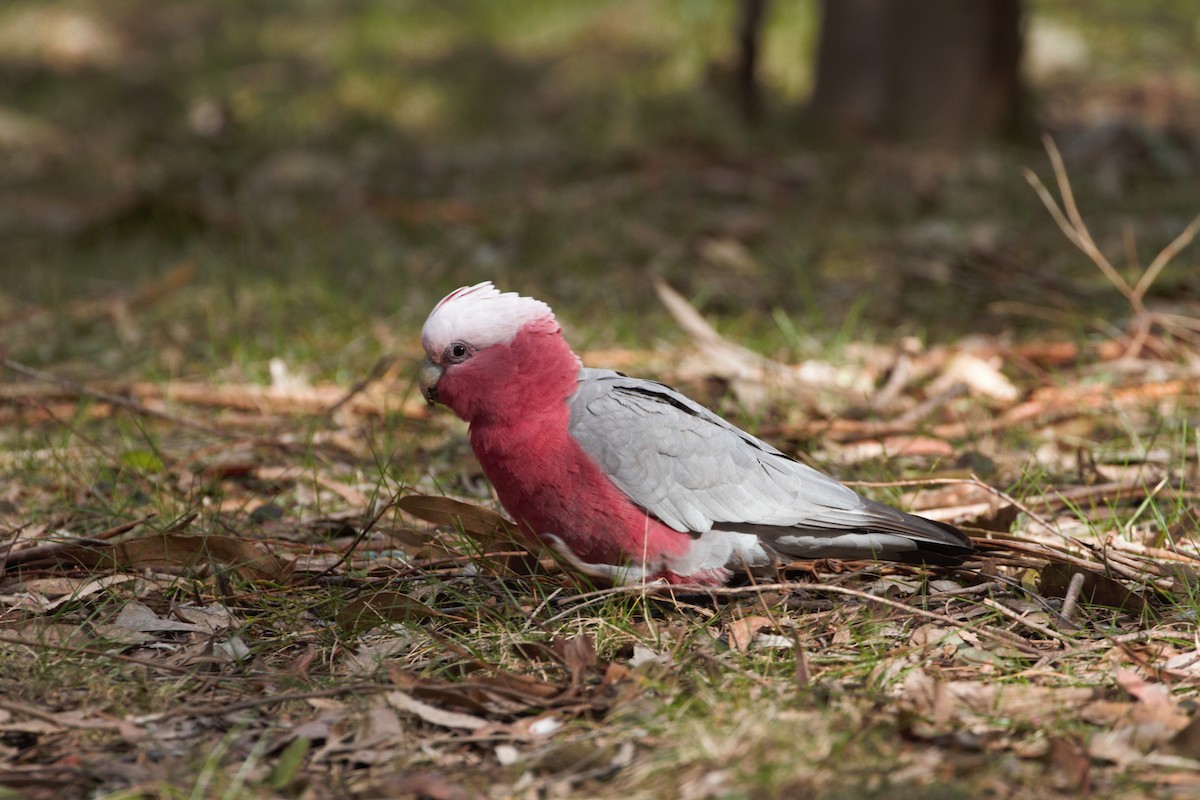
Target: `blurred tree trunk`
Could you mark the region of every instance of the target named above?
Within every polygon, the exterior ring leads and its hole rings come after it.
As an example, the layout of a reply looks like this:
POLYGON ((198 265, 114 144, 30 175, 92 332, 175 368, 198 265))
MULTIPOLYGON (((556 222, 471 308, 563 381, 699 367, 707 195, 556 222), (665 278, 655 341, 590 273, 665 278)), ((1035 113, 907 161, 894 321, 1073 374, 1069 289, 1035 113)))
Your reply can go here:
POLYGON ((735 75, 740 112, 744 121, 751 124, 759 123, 762 115, 761 97, 757 74, 762 28, 766 13, 767 0, 741 0, 738 29, 738 57, 735 75))
POLYGON ((1020 104, 1021 0, 823 0, 815 87, 810 109, 813 126, 826 135, 845 137, 930 140, 954 144, 975 138, 1007 134, 1015 130, 1020 104))

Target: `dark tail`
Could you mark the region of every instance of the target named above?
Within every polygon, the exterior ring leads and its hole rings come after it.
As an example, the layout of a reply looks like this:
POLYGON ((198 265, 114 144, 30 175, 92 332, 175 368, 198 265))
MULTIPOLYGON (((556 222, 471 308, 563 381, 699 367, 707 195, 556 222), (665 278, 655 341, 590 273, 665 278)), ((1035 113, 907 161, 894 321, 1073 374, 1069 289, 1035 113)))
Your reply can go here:
POLYGON ((912 537, 918 546, 918 550, 896 554, 896 560, 905 563, 928 564, 942 566, 957 566, 974 553, 975 549, 970 539, 955 526, 904 512, 897 512, 902 515, 912 537))

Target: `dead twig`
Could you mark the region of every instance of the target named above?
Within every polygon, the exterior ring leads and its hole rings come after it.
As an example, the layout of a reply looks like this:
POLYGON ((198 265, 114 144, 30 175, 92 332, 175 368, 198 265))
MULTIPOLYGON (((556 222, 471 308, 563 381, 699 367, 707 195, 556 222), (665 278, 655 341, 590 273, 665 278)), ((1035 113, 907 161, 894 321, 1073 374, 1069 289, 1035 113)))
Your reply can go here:
POLYGON ((95 720, 73 719, 60 712, 48 712, 31 706, 6 699, 0 697, 0 709, 13 713, 37 719, 59 727, 83 730, 116 730, 120 727, 118 722, 106 720, 95 720))
POLYGON ((242 435, 193 419, 150 407, 130 399, 88 386, 70 379, 28 366, 8 358, 2 358, 0 362, 7 369, 38 380, 57 383, 71 390, 81 396, 89 397, 133 412, 141 416, 156 418, 222 438, 237 439, 245 439, 242 435))
POLYGON ((951 400, 964 396, 969 392, 966 384, 962 382, 955 382, 946 389, 931 396, 910 410, 896 417, 888 423, 889 427, 901 427, 915 430, 918 425, 951 400))
POLYGON ((1106 636, 1098 640, 1063 650, 1046 654, 1029 671, 1040 669, 1052 662, 1127 643, 1147 641, 1183 641, 1196 643, 1196 629, 1184 630, 1167 628, 1136 631, 1112 636, 1106 636))
POLYGON ((1039 177, 1030 168, 1024 171, 1026 179, 1031 185, 1064 235, 1096 265, 1104 275, 1126 298, 1137 312, 1142 309, 1132 287, 1108 260, 1093 239, 1077 207, 1068 175, 1059 150, 1049 135, 1043 135, 1043 142, 1050 160, 1062 201, 1062 208, 1039 177))
MULTIPOLYGON (((706 360, 706 369, 732 383, 734 389, 750 387, 771 387, 792 391, 810 391, 817 389, 850 397, 854 392, 830 380, 815 380, 804 373, 802 368, 771 359, 732 342, 720 335, 686 299, 661 279, 655 279, 654 287, 659 299, 683 331, 689 335, 706 360)), ((751 392, 747 399, 752 399, 756 392, 751 392)))
MULTIPOLYGON (((1166 319, 1146 308, 1145 297, 1157 278, 1174 257, 1191 243, 1200 229, 1200 215, 1196 216, 1168 245, 1161 250, 1132 286, 1106 257, 1090 233, 1077 206, 1067 171, 1060 153, 1051 136, 1043 134, 1043 142, 1049 157, 1061 199, 1061 206, 1038 176, 1030 169, 1023 170, 1026 178, 1061 231, 1071 243, 1088 257, 1110 283, 1123 295, 1130 306, 1132 314, 1125 357, 1134 358, 1139 355, 1149 339, 1155 322, 1169 328, 1166 319)), ((1133 251, 1128 235, 1126 239, 1127 251, 1133 251)), ((1136 257, 1131 255, 1130 266, 1136 268, 1136 257)))
POLYGON ((1078 600, 1085 582, 1085 574, 1082 572, 1077 572, 1072 575, 1066 592, 1063 601, 1061 614, 1067 620, 1073 622, 1073 618, 1077 607, 1078 600))
POLYGON ((856 487, 883 488, 932 485, 951 485, 962 484, 975 486, 1014 506, 1035 521, 1042 525, 1048 530, 1061 534, 1058 527, 1035 512, 1026 504, 1003 491, 983 481, 973 474, 970 478, 961 479, 955 478, 902 480, 898 481, 872 482, 862 481, 845 481, 846 485, 856 487))
POLYGON ((989 597, 983 597, 980 602, 985 606, 994 610, 1028 628, 1046 637, 1065 642, 1075 641, 1072 638, 1033 621, 989 597))

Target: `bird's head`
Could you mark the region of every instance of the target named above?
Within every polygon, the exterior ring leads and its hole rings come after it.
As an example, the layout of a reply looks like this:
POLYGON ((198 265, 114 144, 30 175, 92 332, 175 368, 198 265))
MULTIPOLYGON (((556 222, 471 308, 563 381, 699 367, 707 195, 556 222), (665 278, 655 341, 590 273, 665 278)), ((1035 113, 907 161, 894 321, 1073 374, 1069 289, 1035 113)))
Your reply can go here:
POLYGON ((422 344, 426 355, 418 378, 423 396, 430 403, 443 402, 469 423, 483 415, 501 417, 535 409, 541 402, 557 403, 573 392, 580 363, 561 336, 561 330, 549 306, 540 301, 509 292, 501 293, 489 281, 453 291, 435 306, 422 328, 422 344))

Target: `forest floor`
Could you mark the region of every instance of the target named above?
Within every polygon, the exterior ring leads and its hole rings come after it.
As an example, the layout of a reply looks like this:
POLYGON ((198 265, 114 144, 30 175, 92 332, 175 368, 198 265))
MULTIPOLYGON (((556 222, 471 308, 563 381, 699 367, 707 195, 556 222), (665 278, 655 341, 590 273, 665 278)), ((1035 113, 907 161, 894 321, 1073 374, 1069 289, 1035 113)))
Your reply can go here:
MULTIPOLYGON (((502 16, 484 1, 398 12, 391 5, 104 2, 14 3, 0 11, 0 276, 0 798, 503 797, 677 798, 1193 796, 1200 793, 1200 430, 1200 291, 1195 244, 1200 137, 1189 4, 1158 4, 1132 40, 1120 2, 1083 15, 1069 3, 1036 3, 1035 15, 1106 56, 1042 78, 1034 87, 1051 138, 951 155, 896 147, 831 154, 793 140, 807 72, 772 54, 766 64, 768 120, 755 132, 738 125, 719 77, 729 20, 686 4, 513 2, 502 16), (807 562, 721 590, 589 586, 514 538, 452 415, 425 407, 414 386, 422 318, 448 289, 486 279, 551 302, 585 363, 667 381, 777 445, 876 498, 960 526, 977 540, 978 555, 954 570, 838 560, 807 562)), ((769 35, 812 42, 811 11, 780 11, 769 35)))

